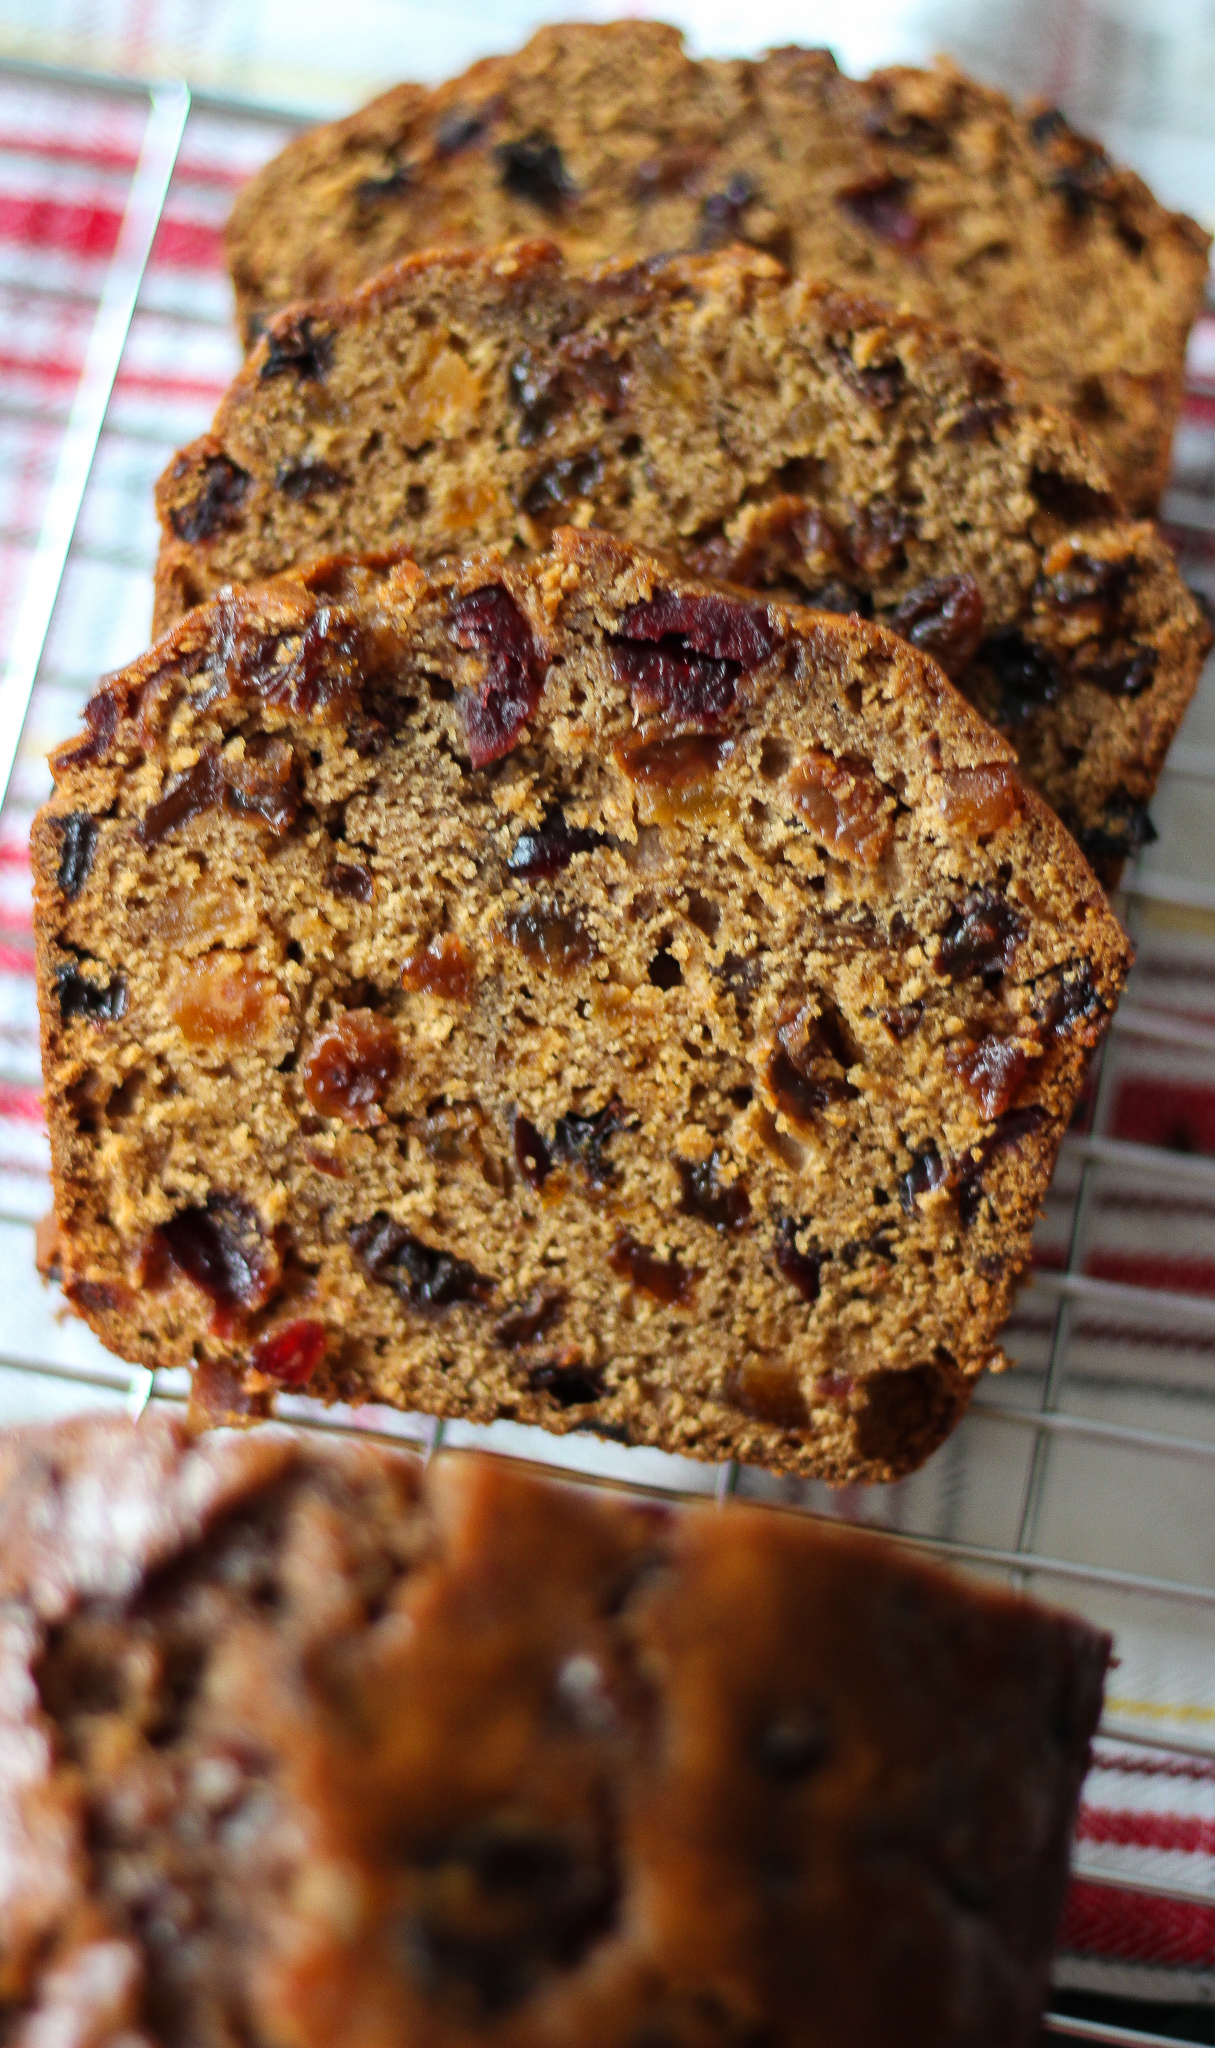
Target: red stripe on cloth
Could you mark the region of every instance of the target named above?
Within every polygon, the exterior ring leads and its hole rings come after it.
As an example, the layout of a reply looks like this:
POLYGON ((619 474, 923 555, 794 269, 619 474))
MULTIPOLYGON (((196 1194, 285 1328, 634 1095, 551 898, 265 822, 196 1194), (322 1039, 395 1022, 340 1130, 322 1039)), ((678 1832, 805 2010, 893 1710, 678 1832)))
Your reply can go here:
MULTIPOLYGON (((109 258, 116 245, 122 221, 121 209, 96 203, 88 204, 0 193, 0 240, 24 246, 56 250, 80 258, 109 258)), ((176 268, 222 271, 224 267, 223 232, 211 224, 166 216, 160 223, 153 247, 152 261, 176 268)))
MULTIPOLYGON (((103 170, 133 175, 139 159, 138 150, 93 143, 79 143, 45 135, 33 136, 18 130, 0 129, 0 151, 52 162, 80 164, 103 170)), ((213 185, 225 189, 238 189, 251 173, 213 159, 183 157, 176 164, 175 177, 199 184, 213 185)))
POLYGON ((1057 1943, 1060 1952, 1175 1967, 1208 1968, 1215 1962, 1215 1908, 1186 1905, 1145 1895, 1074 1881, 1069 1888, 1057 1943))
POLYGON ((153 265, 162 263, 170 267, 225 273, 223 230, 206 223, 163 217, 154 241, 151 260, 153 265))
MULTIPOLYGON (((179 378, 147 372, 137 372, 123 367, 115 384, 119 391, 151 393, 160 396, 206 399, 216 403, 228 387, 224 379, 179 378)), ((26 358, 0 351, 0 374, 38 378, 63 384, 75 384, 80 377, 81 363, 50 357, 26 358)))
POLYGON ((0 841, 0 868, 30 868, 30 856, 28 846, 18 843, 0 841))
POLYGON ((34 973, 34 956, 31 952, 0 942, 0 973, 5 973, 32 978, 34 973))
POLYGON ((41 1092, 37 1087, 0 1081, 0 1115, 40 1124, 44 1122, 44 1115, 41 1092))
POLYGON ((1113 1251, 1099 1251, 1088 1254, 1083 1269, 1086 1276, 1141 1288, 1206 1297, 1215 1296, 1215 1260, 1194 1259, 1175 1255, 1113 1251))
POLYGON ((1124 1078, 1117 1093, 1109 1134, 1113 1137, 1178 1152, 1215 1153, 1215 1088, 1184 1082, 1172 1083, 1155 1076, 1124 1078))
POLYGON ((1208 1855, 1215 1855, 1215 1820, 1172 1813, 1146 1812, 1083 1807, 1079 1818, 1078 1833, 1080 1840, 1116 1845, 1208 1855))

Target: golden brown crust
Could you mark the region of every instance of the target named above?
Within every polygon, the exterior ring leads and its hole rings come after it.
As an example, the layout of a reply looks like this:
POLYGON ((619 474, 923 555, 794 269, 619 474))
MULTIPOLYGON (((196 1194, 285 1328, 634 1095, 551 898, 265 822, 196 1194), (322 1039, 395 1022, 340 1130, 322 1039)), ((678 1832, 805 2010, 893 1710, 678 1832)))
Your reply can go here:
POLYGON ((200 608, 92 700, 87 735, 53 757, 57 788, 33 833, 44 1063, 66 1291, 109 1345, 147 1363, 202 1361, 213 1408, 240 1414, 283 1383, 454 1414, 596 1428, 711 1459, 732 1456, 841 1479, 890 1477, 922 1460, 957 1420, 994 1346, 1089 1055, 1125 977, 1129 949, 1078 849, 1013 767, 1011 753, 929 661, 884 629, 709 586, 601 534, 563 530, 531 561, 482 554, 425 571, 404 556, 330 562, 200 608))
POLYGON ((944 660, 967 693, 1015 744, 1021 764, 1110 882, 1137 839, 1160 766, 1195 684, 1210 633, 1154 528, 1122 518, 1100 464, 1073 423, 1026 402, 1017 380, 988 352, 860 296, 789 277, 767 257, 744 251, 604 267, 587 278, 570 277, 552 243, 532 242, 480 255, 464 251, 409 258, 348 297, 279 315, 226 396, 210 434, 177 456, 161 479, 157 628, 227 583, 252 581, 327 551, 406 543, 423 559, 471 544, 537 545, 552 522, 572 518, 679 552, 695 570, 796 593, 837 609, 872 609, 944 660))
POLYGON ((784 48, 757 62, 688 60, 675 30, 653 21, 544 27, 518 55, 486 60, 426 96, 405 85, 346 120, 299 137, 237 199, 227 243, 242 320, 252 326, 286 302, 344 291, 411 250, 551 233, 577 264, 748 241, 807 275, 833 276, 957 327, 997 348, 1029 379, 1034 395, 1083 420, 1127 502, 1149 512, 1164 488, 1171 434, 1180 408, 1185 340, 1205 288, 1208 237, 1191 219, 1162 209, 1142 182, 1041 103, 1020 110, 944 61, 928 72, 895 67, 858 81, 840 75, 827 52, 784 48))
POLYGON ((724 2048, 762 2036, 786 2047, 1029 2048, 1036 2037, 1074 1816, 1111 1644, 1082 1621, 945 1573, 879 1538, 754 1506, 675 1508, 539 1480, 503 1458, 418 1460, 365 1444, 263 1431, 197 1440, 154 1412, 137 1425, 101 1416, 0 1438, 0 1525, 6 1537, 0 1652, 0 1801, 6 1818, 0 1932, 5 2013, 28 2036, 372 2048, 399 2040, 445 2048, 620 2048, 660 2036, 672 2048, 724 2048))

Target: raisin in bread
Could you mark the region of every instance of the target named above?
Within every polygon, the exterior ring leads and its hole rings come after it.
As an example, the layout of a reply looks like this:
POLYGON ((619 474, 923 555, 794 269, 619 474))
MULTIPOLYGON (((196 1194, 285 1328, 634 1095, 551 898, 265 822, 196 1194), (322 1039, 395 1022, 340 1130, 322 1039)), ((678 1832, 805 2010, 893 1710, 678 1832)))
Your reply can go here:
POLYGON ((840 74, 827 51, 786 48, 755 61, 689 61, 675 29, 651 22, 544 27, 518 55, 485 61, 426 97, 405 85, 351 117, 296 139, 237 198, 227 243, 245 331, 284 303, 344 291, 405 254, 444 244, 492 243, 542 232, 556 236, 577 264, 746 242, 769 251, 796 271, 889 298, 997 348, 1027 377, 1036 395, 1087 423, 1126 502, 1150 511, 1164 486, 1172 430, 1180 407, 1186 338, 1205 291, 1209 237, 1190 219, 1160 207, 1144 184, 1042 104, 1022 109, 943 62, 930 72, 893 68, 860 82, 840 74))
POLYGON ((1071 421, 1024 402, 1017 382, 986 352, 908 318, 789 276, 747 251, 568 277, 552 244, 528 244, 495 254, 414 259, 352 298, 279 317, 221 405, 212 432, 172 461, 159 486, 158 631, 229 581, 249 582, 327 552, 406 544, 423 558, 473 541, 536 545, 554 524, 572 518, 680 552, 693 568, 756 585, 785 585, 819 606, 876 613, 937 658, 1016 747, 1020 763, 1109 882, 1140 841, 1148 798, 1199 673, 1210 631, 1156 529, 1119 514, 1103 470, 1071 421))
POLYGON ((1093 1044, 1124 980, 1128 946, 1073 842, 1017 774, 1010 752, 928 660, 881 628, 700 585, 607 537, 560 530, 547 553, 517 565, 482 554, 425 573, 410 561, 330 565, 204 605, 90 701, 87 736, 54 756, 56 792, 33 834, 45 1077, 65 1290, 108 1344, 132 1360, 236 1368, 249 1400, 285 1383, 482 1420, 503 1416, 845 1479, 906 1471, 940 1442, 989 1362, 1093 1044))
POLYGON ((0 1439, 0 1796, 6 1853, 0 1872, 0 2006, 9 2039, 186 2048, 381 2048, 384 2042, 494 2048, 729 2048, 761 2040, 782 2048, 1033 2048, 1110 1640, 1080 1621, 928 1567, 885 1540, 754 1507, 667 1509, 524 1477, 506 1461, 447 1456, 430 1465, 364 1444, 308 1443, 279 1430, 198 1439, 151 1416, 138 1425, 95 1418, 0 1439))

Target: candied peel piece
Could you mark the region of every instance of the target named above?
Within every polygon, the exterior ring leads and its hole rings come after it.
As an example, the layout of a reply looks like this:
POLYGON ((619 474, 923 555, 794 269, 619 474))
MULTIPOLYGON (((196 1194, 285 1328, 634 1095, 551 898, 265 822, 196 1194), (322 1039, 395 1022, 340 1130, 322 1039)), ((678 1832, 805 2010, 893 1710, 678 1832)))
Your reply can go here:
POLYGON ((291 1321, 265 1333, 254 1343, 250 1362, 255 1370, 289 1387, 302 1387, 312 1378, 323 1359, 328 1346, 328 1332, 324 1324, 314 1319, 302 1318, 291 1321))
POLYGON ((220 951, 182 964, 167 1005, 170 1016, 190 1046, 227 1052, 255 1048, 271 1036, 286 1006, 275 978, 262 972, 242 954, 220 951))
POLYGON ((1024 808, 1024 789, 1015 765, 1006 763, 984 763, 974 767, 948 771, 943 774, 939 808, 947 823, 972 836, 990 834, 1015 821, 1024 808))
POLYGON ((829 852, 853 865, 874 868, 885 855, 893 833, 888 796, 869 763, 853 756, 837 757, 819 748, 809 748, 790 773, 793 804, 829 852))

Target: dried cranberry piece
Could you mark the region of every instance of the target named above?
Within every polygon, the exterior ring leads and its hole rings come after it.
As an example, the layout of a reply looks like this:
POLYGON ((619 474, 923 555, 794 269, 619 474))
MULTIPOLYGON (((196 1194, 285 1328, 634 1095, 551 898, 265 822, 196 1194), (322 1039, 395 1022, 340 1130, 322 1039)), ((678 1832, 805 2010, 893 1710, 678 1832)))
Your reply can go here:
POLYGON ((570 1111, 556 1121, 551 1157, 555 1163, 581 1166, 592 1186, 599 1189, 608 1185, 615 1179, 615 1169, 605 1156, 605 1147, 614 1134, 636 1127, 626 1124, 627 1112, 619 1098, 613 1097, 602 1110, 589 1117, 570 1111))
POLYGON ((627 1230, 617 1234, 608 1256, 608 1263, 613 1273, 666 1305, 685 1304, 691 1300, 696 1275, 683 1267, 677 1255, 669 1260, 663 1261, 649 1248, 641 1244, 627 1230))
POLYGON ((561 1292, 537 1292, 525 1303, 508 1310, 494 1325, 493 1334, 495 1342, 507 1348, 517 1348, 535 1341, 550 1330, 563 1314, 567 1297, 561 1292))
POLYGON ((361 863, 334 862, 326 870, 323 879, 323 886, 331 893, 339 897, 367 904, 373 899, 374 881, 370 870, 361 863))
POLYGON ((217 748, 205 745, 194 764, 169 782, 160 798, 149 805, 136 833, 138 843, 146 849, 154 848, 170 833, 176 831, 207 810, 223 802, 225 787, 217 748))
POLYGON ((978 650, 978 657, 992 672, 1000 691, 999 717, 1006 723, 1015 723, 1027 718, 1040 708, 1055 701, 1061 688, 1060 677, 1048 657, 1015 629, 989 640, 978 650))
POLYGON ((497 146, 494 152, 503 188, 513 195, 524 199, 550 213, 559 212, 567 199, 573 196, 575 188, 557 143, 543 130, 537 128, 524 137, 497 146))
POLYGON ((913 180, 888 173, 879 173, 850 185, 836 194, 836 203, 858 226, 909 254, 919 246, 924 225, 907 203, 914 189, 913 180))
POLYGON ((751 1213, 751 1204, 745 1188, 739 1182, 724 1186, 718 1177, 722 1156, 715 1150, 708 1161, 694 1163, 682 1160, 676 1162, 681 1182, 681 1208, 685 1213, 699 1217, 720 1232, 736 1231, 747 1227, 751 1213))
POLYGON ((276 320, 268 331, 268 350, 259 372, 260 379, 265 380, 291 372, 301 381, 324 381, 332 367, 333 333, 318 329, 311 314, 288 313, 276 320))
POLYGON ((354 188, 354 202, 360 211, 370 211, 385 201, 390 201, 404 196, 415 183, 415 169, 410 163, 395 165, 388 173, 378 178, 369 178, 359 181, 354 188))
POLYGON ((233 530, 239 526, 241 511, 253 482, 252 475, 225 457, 216 455, 207 459, 203 467, 203 483, 199 493, 187 506, 171 508, 170 523, 176 537, 191 544, 207 541, 222 530, 233 530))
POLYGON ((1005 898, 991 889, 972 891, 940 932, 940 943, 934 964, 936 970, 955 982, 975 975, 998 975, 1012 967, 1017 945, 1026 937, 1027 927, 1022 917, 1005 898))
POLYGON ((97 1024, 118 1020, 126 1014, 127 994, 125 982, 121 976, 116 976, 106 985, 86 980, 74 962, 60 962, 53 971, 61 1021, 66 1024, 78 1018, 97 1024))
POLYGON ((393 1287, 403 1301, 420 1308, 438 1308, 460 1303, 484 1303, 492 1297, 495 1283, 469 1262, 428 1245, 378 1210, 368 1222, 353 1227, 348 1234, 351 1247, 373 1279, 393 1287))
POLYGON ((996 1128, 966 1160, 958 1179, 957 1198, 959 1218, 964 1229, 968 1229, 979 1212, 983 1194, 983 1174, 986 1167, 999 1151, 1040 1130, 1048 1120, 1045 1110, 1038 1103, 1007 1111, 996 1119, 996 1128))
POLYGON ((267 1239, 256 1211, 240 1197, 212 1194, 204 1206, 187 1206, 159 1228, 159 1237, 173 1265, 209 1297, 218 1310, 230 1313, 259 1308, 268 1300, 279 1275, 279 1260, 267 1239))
POLYGON ((435 155, 445 158, 454 156, 470 146, 484 134, 489 124, 489 116, 485 110, 471 110, 457 107, 451 110, 440 123, 434 138, 435 155))
POLYGON ((298 1319, 267 1332, 252 1347, 251 1362, 254 1369, 290 1387, 301 1387, 311 1379, 324 1357, 328 1344, 328 1331, 323 1323, 311 1319, 298 1319))
POLYGON ((945 1058, 947 1067, 960 1076, 985 1118, 995 1117, 1007 1110, 1029 1067, 1029 1056, 1015 1040, 991 1034, 974 1044, 952 1047, 945 1058))
POLYGON ((462 708, 472 767, 480 768, 510 752, 527 720, 534 715, 543 694, 546 666, 532 631, 517 605, 500 584, 489 584, 457 600, 451 608, 449 632, 456 645, 467 651, 484 652, 488 657, 485 677, 478 690, 463 693, 462 708))
POLYGON ((908 1216, 916 1214, 916 1197, 933 1192, 946 1184, 949 1175, 934 1141, 930 1141, 912 1156, 911 1166, 899 1179, 897 1185, 900 1204, 908 1216))
POLYGON ((798 1250, 797 1237, 810 1227, 805 1220, 799 1222, 787 1217, 778 1222, 773 1245, 774 1258, 778 1268, 805 1301, 812 1303, 819 1297, 821 1269, 832 1257, 832 1253, 819 1247, 811 1241, 805 1250, 798 1250))
POLYGON ((514 1148, 517 1167, 526 1184, 534 1190, 541 1188, 552 1166, 550 1151, 538 1130, 530 1120, 516 1112, 514 1120, 514 1148))
POLYGON ((780 638, 765 607, 752 606, 718 594, 682 594, 664 591, 651 600, 630 605, 619 622, 619 634, 626 639, 657 643, 677 635, 683 651, 692 651, 705 657, 736 663, 749 674, 771 655, 780 638))
POLYGON ((530 1368, 527 1375, 527 1384, 530 1391, 545 1394, 563 1408, 594 1403, 603 1398, 605 1389, 601 1369, 583 1364, 562 1364, 555 1362, 545 1362, 530 1368))
POLYGON ((98 822, 91 814, 82 811, 69 814, 54 822, 60 839, 60 859, 56 877, 58 889, 68 901, 73 901, 80 895, 91 873, 99 836, 98 822))
POLYGON ((337 1117, 354 1127, 371 1128, 385 1122, 381 1104, 401 1068, 401 1055, 396 1035, 390 1024, 365 1008, 347 1011, 318 1037, 304 1062, 301 1081, 307 1101, 317 1114, 329 1118, 337 1117))
POLYGON ((1097 822, 1075 828, 1075 835, 1084 853, 1091 859, 1127 859, 1144 847, 1153 844, 1158 836, 1145 805, 1123 792, 1116 792, 1106 805, 1097 822))
POLYGON ((700 251, 706 252, 721 248, 741 238, 743 234, 743 216, 756 197, 756 189, 751 179, 745 173, 737 172, 731 175, 723 189, 706 195, 701 203, 700 214, 701 224, 697 245, 700 251))
POLYGON ((960 675, 975 655, 982 640, 984 613, 983 597, 973 577, 967 574, 929 580, 909 592, 888 620, 893 630, 937 661, 952 679, 960 675))
POLYGON ((275 474, 275 488, 293 501, 300 502, 344 487, 349 481, 348 477, 328 463, 318 457, 281 463, 275 474))
POLYGON ((523 509, 531 518, 542 519, 556 508, 562 508, 572 499, 588 497, 593 494, 602 477, 602 462, 597 450, 582 455, 561 458, 545 467, 526 487, 521 500, 523 509))
POLYGON ((610 648, 613 673, 617 681, 628 688, 634 709, 643 716, 657 714, 672 724, 694 723, 715 726, 731 710, 735 699, 738 669, 732 662, 707 660, 694 654, 648 648, 615 639, 610 648))
POLYGON ((719 596, 685 596, 665 592, 654 600, 630 606, 620 621, 620 634, 610 642, 613 671, 618 681, 628 686, 634 709, 644 715, 657 714, 672 724, 694 722, 713 726, 733 708, 738 674, 753 672, 772 652, 779 640, 765 610, 719 596))
POLYGON ((550 879, 563 870, 577 854, 590 851, 602 843, 603 835, 590 829, 569 827, 561 810, 557 808, 547 811, 540 829, 527 828, 520 835, 508 859, 508 872, 517 879, 531 881, 550 879))

